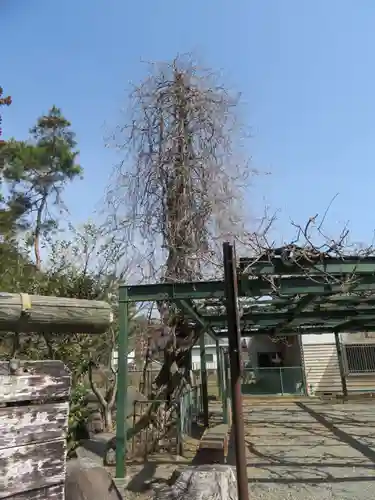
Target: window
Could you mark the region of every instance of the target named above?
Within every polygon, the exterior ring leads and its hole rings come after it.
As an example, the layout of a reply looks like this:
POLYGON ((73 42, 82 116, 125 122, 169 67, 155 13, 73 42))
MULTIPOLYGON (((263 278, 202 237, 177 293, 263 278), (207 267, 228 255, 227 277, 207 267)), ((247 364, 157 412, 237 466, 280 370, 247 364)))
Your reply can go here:
POLYGON ((258 352, 257 356, 258 362, 258 367, 261 368, 271 368, 281 366, 282 356, 281 357, 281 352, 265 352, 267 353, 258 352))
POLYGON ((214 355, 212 354, 207 354, 207 352, 205 356, 206 362, 206 363, 210 363, 214 362, 214 355))
POLYGON ((359 374, 364 373, 375 373, 375 344, 348 344, 343 346, 344 350, 347 372, 359 374))

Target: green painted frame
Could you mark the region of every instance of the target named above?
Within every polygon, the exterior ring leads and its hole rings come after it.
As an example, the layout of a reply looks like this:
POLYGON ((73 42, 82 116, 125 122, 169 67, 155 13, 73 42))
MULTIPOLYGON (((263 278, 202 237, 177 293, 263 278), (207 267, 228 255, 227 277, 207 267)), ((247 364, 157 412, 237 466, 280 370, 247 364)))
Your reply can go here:
MULTIPOLYGON (((241 313, 241 328, 243 336, 256 335, 299 335, 346 332, 375 331, 375 257, 350 256, 342 258, 301 259, 296 262, 285 261, 280 256, 262 260, 240 259, 238 273, 238 291, 241 313)), ((222 337, 226 337, 226 316, 223 304, 225 295, 224 280, 183 283, 162 283, 120 287, 119 298, 120 329, 119 333, 118 376, 116 447, 116 477, 124 477, 126 460, 125 451, 127 430, 125 421, 127 388, 127 359, 129 324, 128 309, 129 302, 153 302, 162 300, 176 303, 191 320, 195 322, 216 341, 222 337), (223 309, 219 314, 210 312, 210 308, 223 309)))

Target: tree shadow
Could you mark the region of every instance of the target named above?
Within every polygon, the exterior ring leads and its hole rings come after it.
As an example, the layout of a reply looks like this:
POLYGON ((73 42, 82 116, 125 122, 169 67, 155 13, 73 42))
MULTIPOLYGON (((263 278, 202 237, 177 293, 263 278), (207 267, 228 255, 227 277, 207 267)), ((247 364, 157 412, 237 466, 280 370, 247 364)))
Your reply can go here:
MULTIPOLYGON (((294 403, 300 408, 307 413, 319 423, 332 433, 338 440, 343 442, 354 449, 360 453, 369 460, 375 464, 375 452, 369 446, 362 443, 357 439, 340 429, 334 424, 327 419, 323 414, 314 410, 310 407, 301 402, 294 403)), ((363 420, 362 422, 357 420, 356 425, 360 424, 362 425, 364 424, 363 420)))
POLYGON ((142 469, 138 473, 133 476, 127 485, 127 490, 136 493, 141 493, 152 489, 156 485, 161 485, 169 483, 167 479, 159 478, 154 478, 157 470, 157 462, 145 462, 142 469))
MULTIPOLYGON (((370 407, 365 414, 357 409, 336 409, 323 408, 319 411, 299 401, 292 403, 297 406, 281 409, 276 407, 255 409, 246 420, 246 426, 253 426, 254 439, 258 439, 255 430, 259 429, 259 446, 273 453, 262 453, 252 440, 246 439, 247 448, 254 460, 247 460, 247 467, 254 467, 254 473, 249 483, 296 484, 304 484, 317 485, 327 483, 366 482, 375 481, 374 471, 375 451, 362 442, 335 425, 347 425, 355 428, 362 440, 367 438, 375 446, 375 433, 366 427, 375 424, 375 412, 370 407), (342 451, 342 446, 349 446, 362 456, 347 457, 342 451), (357 475, 352 475, 356 468, 360 469, 357 475), (315 449, 310 459, 309 450, 315 449), (314 426, 312 418, 320 425, 314 426), (291 456, 294 449, 296 449, 296 456, 291 456), (342 477, 338 478, 335 469, 342 477), (265 474, 257 473, 262 469, 265 474), (265 440, 261 441, 264 434, 265 440), (301 453, 302 448, 306 449, 301 453)), ((228 462, 235 465, 234 442, 232 435, 230 456, 228 462)))

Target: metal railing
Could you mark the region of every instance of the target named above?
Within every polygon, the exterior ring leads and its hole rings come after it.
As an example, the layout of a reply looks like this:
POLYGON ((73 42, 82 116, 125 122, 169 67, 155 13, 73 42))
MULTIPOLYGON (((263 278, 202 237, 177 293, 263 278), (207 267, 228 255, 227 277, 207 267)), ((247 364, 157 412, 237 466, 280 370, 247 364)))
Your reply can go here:
POLYGON ((160 372, 160 370, 146 370, 145 372, 142 370, 129 370, 128 375, 128 385, 133 386, 140 390, 144 394, 150 396, 152 391, 152 385, 156 378, 160 372))
POLYGON ((201 390, 200 386, 197 386, 185 392, 179 401, 180 426, 179 429, 181 440, 183 439, 183 436, 192 436, 192 425, 197 422, 198 422, 199 418, 203 411, 203 408, 201 394, 201 390))
MULTIPOLYGON (((211 362, 206 362, 206 370, 217 370, 217 362, 215 361, 209 361, 211 362)), ((197 371, 201 369, 201 362, 199 361, 193 361, 192 364, 192 369, 193 371, 197 371)))
POLYGON ((179 413, 178 404, 173 402, 170 404, 165 400, 144 400, 142 401, 134 401, 133 406, 132 428, 135 429, 141 420, 149 418, 149 422, 139 431, 135 431, 130 441, 129 458, 142 457, 146 457, 150 454, 159 452, 176 453, 177 449, 177 445, 179 421, 179 413))
POLYGON ((177 454, 181 452, 184 436, 191 435, 193 423, 197 422, 202 411, 202 405, 199 387, 195 387, 185 392, 178 400, 170 402, 163 400, 151 400, 135 401, 133 405, 133 410, 132 427, 136 430, 137 423, 142 419, 150 417, 149 423, 142 428, 139 432, 135 432, 131 438, 128 447, 129 458, 142 457, 144 458, 153 453, 158 453, 162 452, 172 454, 177 454))
MULTIPOLYGON (((267 395, 278 394, 305 395, 305 385, 304 374, 302 366, 292 366, 290 367, 251 368, 244 368, 242 372, 242 391, 244 395, 267 395)), ((216 397, 220 396, 217 389, 217 371, 213 370, 208 371, 208 388, 209 396, 213 391, 216 397)), ((230 370, 228 370, 227 376, 228 385, 227 390, 227 394, 230 398, 230 370)), ((200 384, 201 382, 198 371, 195 383, 200 384)))
POLYGON ((244 395, 261 395, 286 394, 301 395, 305 394, 305 388, 303 372, 303 368, 300 366, 294 366, 292 367, 251 368, 247 368, 243 370, 242 381, 242 391, 244 395))

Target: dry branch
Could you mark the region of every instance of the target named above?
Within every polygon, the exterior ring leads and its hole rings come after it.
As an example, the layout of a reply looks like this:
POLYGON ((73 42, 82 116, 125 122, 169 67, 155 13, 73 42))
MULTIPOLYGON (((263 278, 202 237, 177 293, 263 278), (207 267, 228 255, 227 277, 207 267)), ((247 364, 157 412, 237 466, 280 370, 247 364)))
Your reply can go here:
MULTIPOLYGON (((115 140, 126 156, 115 172, 113 184, 109 190, 107 201, 113 212, 108 222, 108 228, 123 239, 142 240, 149 263, 146 278, 174 282, 198 280, 206 276, 221 274, 221 242, 244 232, 241 217, 241 204, 244 192, 254 171, 249 168, 249 161, 237 153, 243 148, 245 135, 241 129, 237 112, 238 96, 234 96, 223 87, 214 72, 201 69, 187 57, 174 59, 170 64, 152 64, 149 76, 132 91, 127 124, 118 128, 115 140)), ((162 301, 158 305, 161 322, 161 334, 150 346, 147 356, 149 362, 157 351, 164 352, 164 363, 154 384, 153 395, 155 399, 173 402, 189 384, 188 370, 190 350, 201 334, 181 313, 177 306, 162 301)), ((156 403, 138 424, 137 429, 153 420, 157 407, 156 403)))

